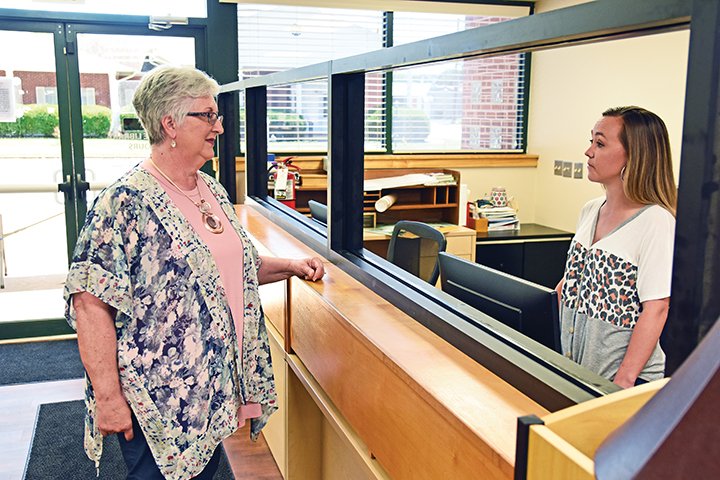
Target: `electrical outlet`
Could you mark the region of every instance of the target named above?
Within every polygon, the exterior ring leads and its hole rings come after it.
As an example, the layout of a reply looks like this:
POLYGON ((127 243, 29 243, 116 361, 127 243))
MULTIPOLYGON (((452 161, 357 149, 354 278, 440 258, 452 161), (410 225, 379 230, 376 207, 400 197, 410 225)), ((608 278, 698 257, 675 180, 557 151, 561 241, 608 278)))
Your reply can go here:
POLYGON ((563 162, 560 160, 555 160, 554 163, 554 175, 558 176, 562 176, 562 167, 563 162))
POLYGON ((576 162, 578 163, 574 163, 573 174, 573 178, 576 179, 582 179, 583 175, 584 163, 580 162, 576 162))
POLYGON ((572 162, 564 162, 566 161, 562 162, 562 176, 564 177, 571 178, 572 176, 572 172, 573 166, 572 162))

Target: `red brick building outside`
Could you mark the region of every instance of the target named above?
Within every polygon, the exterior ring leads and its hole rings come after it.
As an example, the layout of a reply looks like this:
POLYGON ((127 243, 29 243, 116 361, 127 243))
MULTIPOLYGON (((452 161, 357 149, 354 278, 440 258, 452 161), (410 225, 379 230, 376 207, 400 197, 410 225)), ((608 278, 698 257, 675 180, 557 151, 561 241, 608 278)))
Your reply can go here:
MULTIPOLYGON (((521 77, 523 65, 523 54, 513 54, 486 58, 464 60, 463 70, 464 74, 462 100, 463 108, 462 127, 463 149, 479 150, 477 149, 512 150, 521 148, 522 97, 528 93, 522 90, 521 77)), ((466 24, 468 29, 501 22, 508 19, 497 17, 467 17, 466 24)))
MULTIPOLYGON (((38 103, 38 87, 53 88, 57 88, 55 72, 14 71, 14 76, 20 78, 23 92, 22 98, 25 105, 38 103)), ((94 93, 94 104, 104 106, 110 108, 110 88, 108 74, 88 73, 80 73, 81 89, 93 89, 94 93)), ((58 96, 55 94, 55 102, 58 96)), ((89 98, 85 96, 82 98, 89 98)))

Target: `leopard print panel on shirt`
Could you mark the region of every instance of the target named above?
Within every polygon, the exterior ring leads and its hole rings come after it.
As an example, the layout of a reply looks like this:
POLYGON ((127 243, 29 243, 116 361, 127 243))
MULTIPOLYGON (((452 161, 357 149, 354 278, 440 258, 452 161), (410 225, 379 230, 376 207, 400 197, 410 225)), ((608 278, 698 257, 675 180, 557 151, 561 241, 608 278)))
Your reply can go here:
POLYGON ((637 266, 617 256, 596 248, 587 249, 581 244, 574 240, 567 257, 565 279, 562 292, 562 300, 564 305, 590 317, 604 321, 621 328, 634 328, 641 310, 641 306, 637 290, 637 266))

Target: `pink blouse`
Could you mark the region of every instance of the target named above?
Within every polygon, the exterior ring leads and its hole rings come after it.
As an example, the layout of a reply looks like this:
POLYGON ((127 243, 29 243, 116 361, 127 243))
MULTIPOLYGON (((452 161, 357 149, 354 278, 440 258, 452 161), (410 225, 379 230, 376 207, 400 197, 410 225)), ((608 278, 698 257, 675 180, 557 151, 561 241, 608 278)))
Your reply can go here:
MULTIPOLYGON (((231 226, 229 221, 212 193, 203 180, 198 177, 198 190, 184 191, 189 196, 198 203, 201 196, 211 207, 211 212, 219 218, 224 228, 223 233, 215 234, 206 229, 202 220, 203 216, 196 205, 160 174, 147 159, 141 166, 154 176, 209 249, 218 269, 232 315, 238 342, 238 348, 242 350, 243 320, 244 303, 243 298, 243 270, 242 265, 238 265, 238 259, 242 259, 243 242, 231 226)), ((238 412, 239 428, 244 425, 246 419, 259 417, 261 413, 260 404, 248 403, 241 406, 238 412)))

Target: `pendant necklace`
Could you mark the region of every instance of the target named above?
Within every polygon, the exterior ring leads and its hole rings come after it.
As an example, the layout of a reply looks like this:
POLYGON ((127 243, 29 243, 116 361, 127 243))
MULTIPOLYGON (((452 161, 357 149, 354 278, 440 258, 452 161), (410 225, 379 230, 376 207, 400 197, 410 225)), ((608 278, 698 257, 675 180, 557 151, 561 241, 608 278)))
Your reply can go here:
POLYGON ((156 165, 151 156, 149 159, 151 163, 160 174, 177 190, 195 205, 203 216, 203 223, 206 229, 214 234, 221 234, 224 230, 222 223, 219 217, 211 212, 211 205, 204 199, 203 199, 199 189, 200 179, 196 172, 196 184, 197 194, 200 200, 196 201, 186 193, 156 165))

